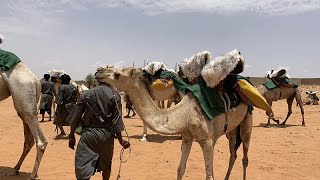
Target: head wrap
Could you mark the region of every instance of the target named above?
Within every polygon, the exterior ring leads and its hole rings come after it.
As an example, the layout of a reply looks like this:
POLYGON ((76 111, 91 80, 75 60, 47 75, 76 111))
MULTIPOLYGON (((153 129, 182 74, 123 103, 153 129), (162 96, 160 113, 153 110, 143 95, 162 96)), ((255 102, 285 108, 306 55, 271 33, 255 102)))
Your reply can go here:
POLYGON ((106 65, 108 66, 100 67, 98 68, 95 74, 95 80, 96 78, 99 82, 99 79, 102 79, 107 77, 111 75, 115 72, 115 70, 114 66, 110 65, 106 65))

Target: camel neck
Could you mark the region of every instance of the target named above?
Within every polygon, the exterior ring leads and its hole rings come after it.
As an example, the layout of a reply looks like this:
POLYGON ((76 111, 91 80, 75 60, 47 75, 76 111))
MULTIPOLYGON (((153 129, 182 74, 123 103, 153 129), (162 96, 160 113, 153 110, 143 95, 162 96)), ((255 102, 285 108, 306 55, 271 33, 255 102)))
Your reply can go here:
POLYGON ((161 109, 155 104, 150 95, 145 85, 141 82, 137 82, 133 88, 127 92, 133 104, 136 111, 140 117, 147 125, 152 130, 162 134, 180 134, 186 126, 177 125, 184 122, 177 123, 177 121, 183 121, 183 119, 177 119, 176 117, 179 111, 182 112, 181 106, 177 105, 171 108, 167 109, 161 109))

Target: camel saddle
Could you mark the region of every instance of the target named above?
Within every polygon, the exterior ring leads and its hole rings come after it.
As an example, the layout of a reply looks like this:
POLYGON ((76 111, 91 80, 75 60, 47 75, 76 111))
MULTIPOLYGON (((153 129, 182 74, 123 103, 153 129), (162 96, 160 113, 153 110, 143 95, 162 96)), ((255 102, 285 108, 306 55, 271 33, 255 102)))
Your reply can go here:
POLYGON ((293 88, 297 88, 299 86, 295 84, 294 84, 291 79, 287 78, 288 77, 284 77, 282 78, 275 79, 273 78, 268 80, 264 83, 263 84, 266 88, 270 90, 281 87, 293 88))
POLYGON ((3 71, 7 71, 11 69, 13 67, 18 63, 22 61, 13 53, 6 51, 0 49, 0 70, 3 71))
POLYGON ((172 86, 173 86, 173 80, 169 78, 160 78, 155 80, 154 80, 151 85, 151 88, 154 89, 161 90, 166 89, 172 86))

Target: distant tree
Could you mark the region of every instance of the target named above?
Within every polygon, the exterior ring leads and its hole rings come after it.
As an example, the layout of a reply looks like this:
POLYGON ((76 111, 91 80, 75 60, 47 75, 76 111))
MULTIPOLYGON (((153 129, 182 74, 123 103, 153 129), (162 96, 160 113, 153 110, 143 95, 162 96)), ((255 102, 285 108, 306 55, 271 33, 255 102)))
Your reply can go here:
POLYGON ((90 73, 86 76, 85 81, 87 82, 89 90, 91 88, 94 83, 94 79, 95 81, 94 75, 93 75, 90 73))

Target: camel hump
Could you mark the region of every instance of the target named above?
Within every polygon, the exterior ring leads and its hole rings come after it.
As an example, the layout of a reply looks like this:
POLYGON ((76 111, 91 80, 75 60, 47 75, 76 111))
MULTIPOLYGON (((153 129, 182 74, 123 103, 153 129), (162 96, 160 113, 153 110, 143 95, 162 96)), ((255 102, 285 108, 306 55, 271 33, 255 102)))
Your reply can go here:
POLYGON ((209 87, 213 87, 212 88, 216 86, 231 73, 236 74, 243 72, 244 68, 244 62, 245 62, 244 58, 241 54, 237 49, 236 49, 229 52, 222 56, 219 56, 214 59, 204 66, 201 72, 202 77, 209 87))
POLYGON ((154 61, 150 63, 148 63, 144 68, 143 66, 142 70, 149 74, 153 76, 154 75, 159 71, 162 70, 167 70, 167 66, 162 62, 154 61))
POLYGON ((211 58, 211 55, 209 51, 202 51, 188 58, 185 58, 179 66, 179 71, 182 71, 179 73, 184 75, 183 76, 189 79, 189 80, 195 78, 199 77, 203 68, 206 64, 210 62, 211 58))

